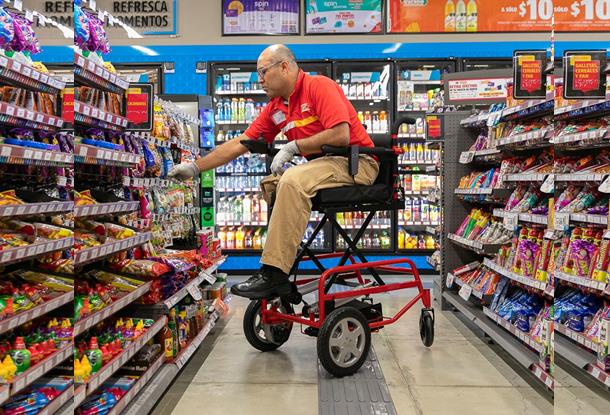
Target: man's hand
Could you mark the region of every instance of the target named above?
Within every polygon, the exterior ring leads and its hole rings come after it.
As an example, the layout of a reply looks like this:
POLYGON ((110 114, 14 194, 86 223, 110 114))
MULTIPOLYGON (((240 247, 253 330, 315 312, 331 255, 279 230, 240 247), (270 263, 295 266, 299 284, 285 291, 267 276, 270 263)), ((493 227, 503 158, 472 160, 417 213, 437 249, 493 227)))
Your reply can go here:
POLYGON ((294 156, 299 153, 299 149, 296 143, 296 140, 294 140, 283 146, 274 158, 270 167, 272 174, 277 175, 281 175, 285 171, 284 164, 291 161, 294 156))
POLYGON ((168 174, 168 178, 173 178, 182 181, 187 180, 195 177, 199 175, 200 171, 196 163, 194 162, 187 163, 183 163, 179 164, 172 169, 168 174))

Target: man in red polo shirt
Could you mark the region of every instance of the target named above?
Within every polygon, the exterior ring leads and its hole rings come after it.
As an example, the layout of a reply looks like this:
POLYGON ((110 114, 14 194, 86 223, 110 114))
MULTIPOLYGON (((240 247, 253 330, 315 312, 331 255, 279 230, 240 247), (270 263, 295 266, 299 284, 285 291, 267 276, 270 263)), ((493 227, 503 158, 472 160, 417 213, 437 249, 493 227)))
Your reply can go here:
POLYGON ((210 170, 227 163, 248 151, 240 142, 245 139, 256 140, 263 139, 269 143, 282 131, 289 141, 274 158, 271 165, 272 174, 261 181, 264 199, 269 203, 273 192, 275 196, 273 212, 269 221, 267 238, 261 259, 262 268, 245 282, 233 286, 231 290, 234 294, 254 299, 288 295, 295 289, 288 276, 310 217, 312 204, 311 200, 319 190, 356 184, 369 185, 375 181, 379 168, 377 161, 366 155, 360 155, 359 170, 355 178, 349 175, 347 158, 339 156, 314 157, 319 154, 323 145, 342 146, 355 145, 373 148, 373 143, 358 118, 355 110, 345 96, 341 88, 332 80, 323 76, 311 76, 300 70, 292 52, 285 45, 272 45, 263 51, 257 60, 257 71, 260 83, 270 100, 258 117, 242 135, 218 147, 209 154, 193 163, 184 163, 176 166, 169 175, 182 180, 199 175, 200 171, 210 170), (297 153, 312 159, 306 163, 286 169, 286 165, 297 153))

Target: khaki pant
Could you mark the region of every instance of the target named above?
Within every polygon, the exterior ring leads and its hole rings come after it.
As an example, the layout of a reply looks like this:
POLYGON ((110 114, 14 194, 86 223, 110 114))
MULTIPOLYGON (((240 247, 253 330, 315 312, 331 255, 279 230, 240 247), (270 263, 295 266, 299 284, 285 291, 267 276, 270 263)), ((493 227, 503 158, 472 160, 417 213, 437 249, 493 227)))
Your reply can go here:
MULTIPOLYGON (((267 176, 261 182, 263 196, 270 206, 273 193, 275 192, 275 201, 272 214, 268 226, 268 233, 261 260, 262 264, 277 267, 286 273, 290 272, 295 260, 297 251, 307 227, 311 213, 312 205, 311 199, 316 195, 319 190, 345 186, 354 185, 354 178, 349 175, 347 157, 325 156, 288 169, 280 176, 267 176)), ((361 155, 359 162, 359 170, 355 178, 355 183, 361 185, 370 185, 374 183, 380 170, 377 162, 369 156, 361 155)))

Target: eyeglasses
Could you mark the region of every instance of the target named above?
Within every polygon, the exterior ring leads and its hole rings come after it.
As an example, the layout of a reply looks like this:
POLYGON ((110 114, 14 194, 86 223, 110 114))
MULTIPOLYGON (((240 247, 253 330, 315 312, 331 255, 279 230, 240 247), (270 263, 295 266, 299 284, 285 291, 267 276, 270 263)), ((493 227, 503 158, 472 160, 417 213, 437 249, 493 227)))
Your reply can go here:
POLYGON ((268 70, 277 65, 283 62, 284 61, 277 61, 275 62, 270 64, 256 70, 257 73, 260 79, 264 78, 268 70))

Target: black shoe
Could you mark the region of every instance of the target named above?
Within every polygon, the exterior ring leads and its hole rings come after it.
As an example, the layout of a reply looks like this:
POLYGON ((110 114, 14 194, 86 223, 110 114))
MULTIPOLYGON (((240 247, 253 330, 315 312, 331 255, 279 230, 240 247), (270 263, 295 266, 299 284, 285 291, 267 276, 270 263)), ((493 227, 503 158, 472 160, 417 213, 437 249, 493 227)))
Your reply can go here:
POLYGON ((289 281, 288 275, 275 268, 264 266, 246 281, 232 286, 230 291, 235 295, 245 297, 251 299, 256 299, 280 297, 284 297, 296 292, 296 288, 293 283, 289 281))

